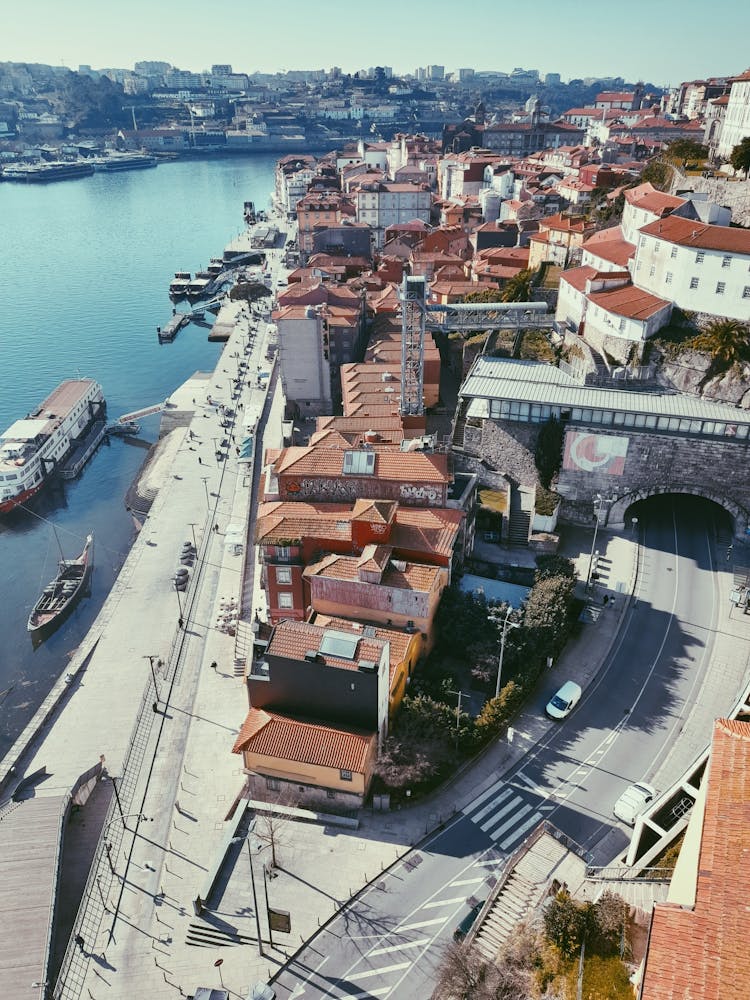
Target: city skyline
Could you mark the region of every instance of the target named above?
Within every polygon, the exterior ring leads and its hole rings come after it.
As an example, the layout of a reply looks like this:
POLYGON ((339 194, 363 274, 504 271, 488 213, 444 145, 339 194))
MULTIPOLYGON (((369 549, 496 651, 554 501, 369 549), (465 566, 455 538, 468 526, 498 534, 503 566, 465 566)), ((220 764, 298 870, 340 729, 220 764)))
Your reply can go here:
POLYGON ((290 0, 280 8, 255 8, 236 0, 218 0, 209 6, 196 0, 161 0, 157 7, 148 0, 133 0, 127 7, 99 0, 76 0, 75 5, 61 5, 54 0, 38 0, 32 32, 27 19, 5 22, 0 40, 0 61, 45 63, 53 65, 131 68, 136 61, 160 60, 185 70, 202 71, 217 63, 230 63, 236 71, 250 73, 326 69, 336 66, 349 73, 377 65, 391 66, 397 76, 413 72, 417 66, 444 65, 447 73, 461 67, 508 72, 517 67, 560 74, 562 78, 619 77, 666 86, 697 78, 738 74, 748 67, 746 39, 750 34, 750 9, 737 6, 732 13, 732 31, 725 34, 700 29, 706 8, 696 0, 664 0, 658 5, 636 0, 625 10, 597 8, 595 20, 576 10, 561 19, 559 4, 541 0, 535 5, 533 23, 522 9, 503 0, 470 0, 457 19, 455 5, 445 0, 433 0, 421 37, 413 14, 405 22, 402 6, 393 0, 381 0, 365 30, 343 0, 329 0, 324 11, 301 0, 290 0), (485 46, 476 45, 479 29, 485 46))

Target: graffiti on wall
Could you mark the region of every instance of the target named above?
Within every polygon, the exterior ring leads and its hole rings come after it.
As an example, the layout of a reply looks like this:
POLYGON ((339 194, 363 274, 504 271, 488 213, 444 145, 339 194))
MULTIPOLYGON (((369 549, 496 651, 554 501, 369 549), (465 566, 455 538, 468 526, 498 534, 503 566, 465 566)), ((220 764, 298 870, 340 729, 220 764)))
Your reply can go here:
POLYGON ((597 472, 615 476, 623 476, 629 441, 628 437, 604 435, 580 431, 567 430, 565 437, 565 443, 563 463, 563 469, 570 471, 597 472))

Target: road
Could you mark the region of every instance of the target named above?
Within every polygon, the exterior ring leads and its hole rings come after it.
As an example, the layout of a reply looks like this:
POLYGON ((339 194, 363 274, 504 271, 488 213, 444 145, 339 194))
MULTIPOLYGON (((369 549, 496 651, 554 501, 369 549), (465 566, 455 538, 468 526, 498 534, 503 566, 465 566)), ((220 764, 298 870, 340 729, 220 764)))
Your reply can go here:
MULTIPOLYGON (((504 860, 542 819, 547 819, 583 846, 593 864, 606 864, 629 839, 610 812, 627 783, 652 776, 670 747, 681 719, 690 707, 710 658, 718 602, 714 573, 717 543, 725 546, 729 528, 717 508, 692 498, 654 498, 638 508, 643 553, 635 597, 609 658, 569 718, 551 728, 510 771, 468 805, 446 828, 433 836, 347 906, 279 976, 274 985, 280 1000, 393 998, 429 997, 442 947, 475 899, 485 899, 504 860)), ((552 691, 542 686, 528 710, 541 713, 552 691)))

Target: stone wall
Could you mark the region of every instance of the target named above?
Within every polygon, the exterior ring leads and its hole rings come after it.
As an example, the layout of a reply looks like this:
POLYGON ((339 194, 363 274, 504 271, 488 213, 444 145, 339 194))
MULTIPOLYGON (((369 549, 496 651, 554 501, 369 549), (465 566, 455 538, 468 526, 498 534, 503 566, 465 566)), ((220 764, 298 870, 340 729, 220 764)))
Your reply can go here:
MULTIPOLYGON (((536 441, 540 426, 536 424, 503 422, 486 419, 481 421, 481 426, 466 424, 463 428, 463 440, 456 440, 455 444, 463 449, 467 455, 475 457, 485 462, 493 469, 520 485, 536 486, 539 482, 534 456, 536 441)), ((470 470, 477 471, 482 482, 482 468, 470 470)))
POLYGON ((703 496, 720 504, 735 518, 735 534, 744 535, 750 509, 750 442, 733 439, 714 439, 662 434, 623 432, 607 434, 602 427, 586 428, 576 424, 575 431, 589 431, 604 436, 628 437, 629 441, 622 476, 563 468, 556 488, 563 498, 561 518, 570 522, 590 524, 593 516, 593 503, 597 495, 615 500, 605 516, 602 511, 602 523, 622 526, 628 505, 638 500, 659 493, 687 493, 703 496))

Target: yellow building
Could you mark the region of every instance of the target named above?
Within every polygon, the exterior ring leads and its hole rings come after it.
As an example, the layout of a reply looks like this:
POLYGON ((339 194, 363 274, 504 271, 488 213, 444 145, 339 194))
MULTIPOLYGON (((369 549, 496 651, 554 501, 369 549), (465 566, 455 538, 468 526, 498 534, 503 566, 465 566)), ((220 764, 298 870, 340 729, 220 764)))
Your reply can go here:
POLYGON ((373 776, 377 750, 377 738, 374 732, 293 718, 276 712, 251 708, 234 745, 233 752, 243 755, 243 768, 249 779, 249 798, 266 800, 282 799, 288 805, 322 811, 333 803, 351 808, 359 808, 366 798, 373 776))

